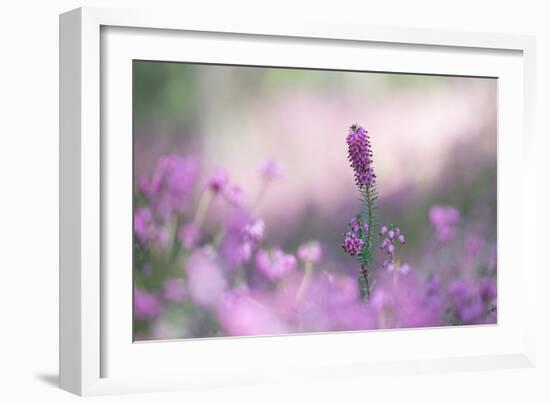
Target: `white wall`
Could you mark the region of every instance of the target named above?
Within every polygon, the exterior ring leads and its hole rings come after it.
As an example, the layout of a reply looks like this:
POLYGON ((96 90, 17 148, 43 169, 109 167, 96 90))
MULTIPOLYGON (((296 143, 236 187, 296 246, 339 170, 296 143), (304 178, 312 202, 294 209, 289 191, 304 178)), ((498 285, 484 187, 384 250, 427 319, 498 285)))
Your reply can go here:
MULTIPOLYGON (((548 173, 548 135, 550 127, 547 115, 550 105, 550 31, 547 27, 550 13, 544 9, 544 2, 526 0, 519 2, 464 0, 449 2, 439 0, 391 1, 332 1, 329 8, 319 0, 313 2, 285 0, 259 1, 128 1, 11 1, 2 2, 0 28, 2 60, 0 64, 0 138, 2 142, 0 149, 0 299, 0 371, 2 401, 73 401, 74 397, 53 387, 57 375, 58 213, 58 14, 81 5, 98 5, 114 7, 146 7, 179 4, 183 12, 208 13, 228 16, 245 13, 251 16, 267 13, 283 20, 288 14, 307 15, 333 21, 363 21, 368 24, 461 29, 480 31, 535 34, 537 38, 539 88, 537 96, 538 111, 539 219, 538 241, 541 292, 549 285, 548 265, 541 254, 548 237, 543 229, 548 228, 548 173)), ((381 377, 336 384, 313 384, 289 388, 265 388, 104 398, 99 400, 120 401, 266 401, 314 401, 376 401, 411 400, 457 402, 472 398, 476 401, 502 401, 507 398, 532 402, 549 400, 550 358, 548 317, 549 297, 540 294, 539 365, 536 369, 391 378, 381 377)))

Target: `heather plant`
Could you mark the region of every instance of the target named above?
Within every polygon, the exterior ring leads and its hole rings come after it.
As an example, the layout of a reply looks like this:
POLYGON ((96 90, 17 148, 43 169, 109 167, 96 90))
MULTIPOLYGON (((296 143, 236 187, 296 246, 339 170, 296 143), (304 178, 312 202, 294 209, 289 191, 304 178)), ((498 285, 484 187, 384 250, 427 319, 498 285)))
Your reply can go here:
POLYGON ((349 129, 346 140, 348 147, 348 159, 354 172, 356 186, 360 195, 361 206, 360 211, 350 222, 351 231, 346 233, 343 244, 343 249, 352 256, 356 256, 360 265, 358 276, 361 294, 364 299, 368 299, 370 293, 369 278, 369 273, 373 260, 373 234, 377 225, 376 206, 376 201, 378 197, 375 185, 376 178, 373 165, 373 153, 369 134, 365 129, 357 124, 353 124, 349 129))

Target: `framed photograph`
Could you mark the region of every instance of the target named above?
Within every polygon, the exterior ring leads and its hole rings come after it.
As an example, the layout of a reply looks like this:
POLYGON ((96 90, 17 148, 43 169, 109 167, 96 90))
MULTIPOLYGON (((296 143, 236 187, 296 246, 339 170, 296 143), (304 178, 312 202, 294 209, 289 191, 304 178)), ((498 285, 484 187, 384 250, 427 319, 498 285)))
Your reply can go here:
POLYGON ((535 255, 529 253, 529 234, 535 230, 534 183, 528 180, 535 167, 529 157, 533 147, 534 38, 523 36, 344 25, 314 22, 216 21, 166 13, 84 8, 60 16, 60 382, 63 389, 83 395, 195 388, 365 376, 529 366, 534 364, 535 255))

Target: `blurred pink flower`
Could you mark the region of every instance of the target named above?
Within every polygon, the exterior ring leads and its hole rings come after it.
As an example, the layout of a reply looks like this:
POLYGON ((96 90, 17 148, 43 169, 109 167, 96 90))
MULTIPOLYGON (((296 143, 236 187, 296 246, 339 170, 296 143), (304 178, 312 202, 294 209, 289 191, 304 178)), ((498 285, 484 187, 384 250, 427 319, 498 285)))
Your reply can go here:
POLYGON ((243 191, 239 186, 235 185, 226 186, 222 194, 227 203, 235 207, 240 207, 244 205, 245 199, 245 195, 243 191))
POLYGON ((214 171, 207 180, 207 186, 213 193, 217 194, 224 191, 229 181, 228 174, 226 170, 220 168, 214 171))
POLYGON ((201 235, 200 227, 195 223, 189 223, 180 227, 178 234, 178 240, 188 249, 192 248, 197 245, 200 239, 201 235))
POLYGON ((428 298, 426 284, 420 282, 412 272, 397 278, 392 273, 382 272, 378 276, 376 285, 372 293, 370 301, 370 306, 375 310, 378 322, 377 327, 382 328, 408 328, 415 327, 436 326, 442 324, 442 307, 436 298, 428 298))
POLYGON ((247 240, 243 233, 248 225, 253 225, 251 221, 249 213, 243 209, 234 209, 225 219, 225 234, 220 246, 220 253, 223 260, 227 267, 231 269, 235 269, 239 267, 244 263, 248 261, 251 257, 254 246, 251 241, 247 240))
POLYGON ((223 300, 218 309, 218 316, 225 335, 230 336, 264 335, 288 333, 289 329, 286 325, 269 306, 261 302, 245 290, 236 290, 226 295, 223 300))
POLYGON ((190 296, 194 302, 201 305, 213 307, 220 301, 227 286, 226 280, 222 272, 213 255, 213 251, 203 248, 194 252, 188 259, 185 266, 185 270, 187 275, 188 288, 190 296))
POLYGON ((144 207, 136 209, 134 216, 134 230, 135 234, 139 241, 143 243, 147 243, 154 240, 157 236, 157 232, 154 224, 151 211, 149 208, 144 207))
POLYGON ((261 272, 271 280, 277 280, 287 275, 295 270, 297 265, 296 258, 291 254, 286 254, 281 250, 277 248, 270 251, 261 250, 256 253, 256 266, 259 270, 261 272))
POLYGON ((458 223, 460 219, 460 213, 454 206, 445 206, 433 205, 429 211, 429 219, 436 232, 436 237, 441 241, 447 241, 453 238, 455 227, 458 223))
POLYGON ((141 187, 146 186, 149 200, 159 215, 165 217, 174 211, 180 212, 184 210, 189 202, 190 198, 197 175, 197 165, 194 159, 187 159, 174 155, 167 155, 161 157, 158 161, 151 180, 147 187, 145 181, 141 178, 140 183, 141 187))
POLYGON ((265 231, 265 224, 263 220, 258 219, 253 222, 244 226, 242 233, 243 237, 243 240, 248 241, 255 243, 259 242, 263 239, 265 231))
POLYGON ((322 251, 320 242, 313 240, 315 241, 310 241, 304 244, 300 245, 297 251, 297 254, 300 259, 305 262, 316 263, 320 261, 322 255, 322 251))
POLYGON ((161 312, 162 306, 159 298, 155 295, 137 287, 134 290, 134 315, 135 319, 140 320, 150 320, 156 317, 161 312))
POLYGON ((165 281, 163 289, 163 295, 165 299, 171 302, 178 303, 184 300, 187 294, 187 289, 186 291, 185 283, 183 279, 169 279, 165 281))

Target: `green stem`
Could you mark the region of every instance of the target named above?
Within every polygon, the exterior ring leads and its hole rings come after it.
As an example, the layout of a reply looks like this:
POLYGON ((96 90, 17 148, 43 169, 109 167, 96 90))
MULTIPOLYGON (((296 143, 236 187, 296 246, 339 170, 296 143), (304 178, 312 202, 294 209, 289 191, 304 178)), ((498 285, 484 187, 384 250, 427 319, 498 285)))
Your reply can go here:
POLYGON ((361 290, 362 298, 367 301, 370 297, 370 293, 368 277, 368 268, 366 265, 362 265, 364 266, 361 266, 361 271, 360 276, 363 276, 362 277, 361 286, 362 284, 361 290))

